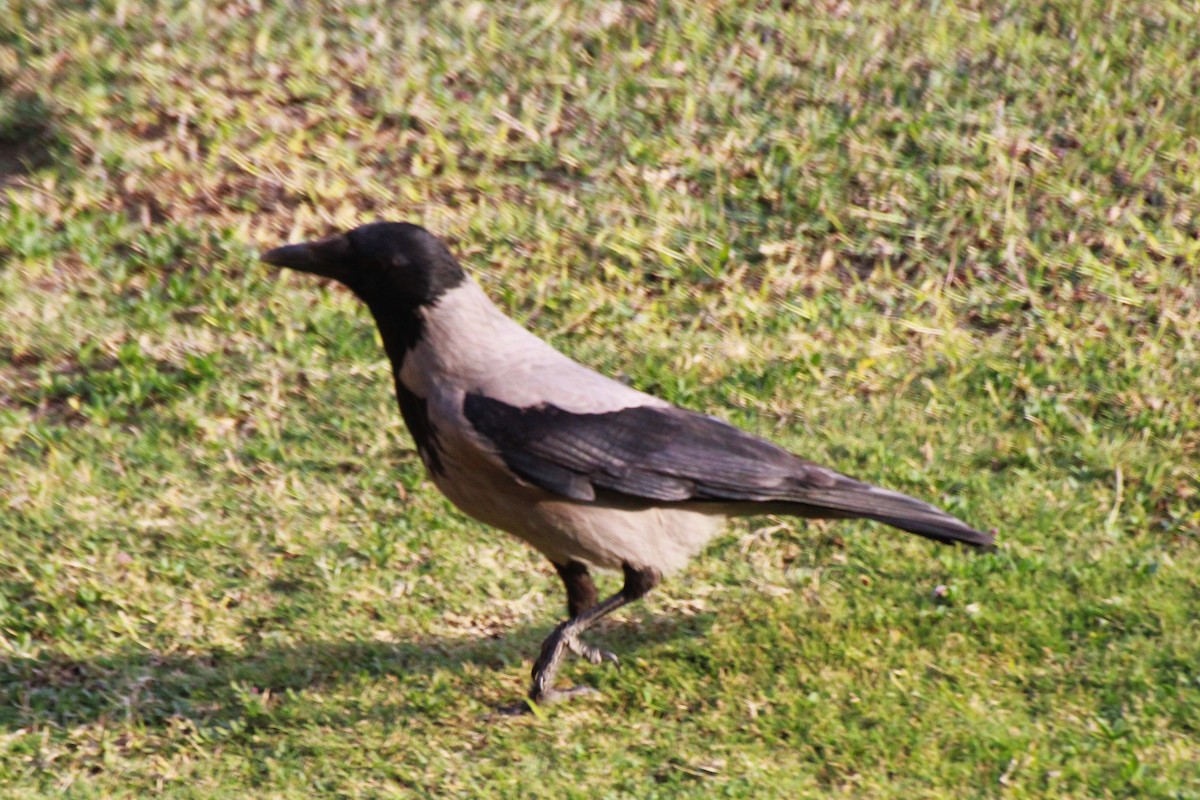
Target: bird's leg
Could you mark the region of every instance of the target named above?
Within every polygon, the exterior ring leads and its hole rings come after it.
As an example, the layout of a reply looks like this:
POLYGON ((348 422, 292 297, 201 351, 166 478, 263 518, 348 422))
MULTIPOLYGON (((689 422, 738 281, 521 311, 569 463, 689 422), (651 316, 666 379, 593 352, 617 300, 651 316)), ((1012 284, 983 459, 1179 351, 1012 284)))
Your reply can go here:
POLYGON ((598 598, 597 591, 586 564, 573 560, 563 564, 554 563, 554 565, 564 585, 567 595, 568 617, 573 618, 597 604, 598 598))
MULTIPOLYGON (((530 700, 538 704, 545 704, 593 691, 584 687, 560 690, 552 686, 568 649, 595 664, 605 660, 617 661, 615 655, 585 643, 579 638, 600 619, 615 610, 642 597, 660 581, 660 574, 650 569, 638 570, 626 564, 623 568, 625 579, 624 587, 615 594, 560 623, 544 642, 532 670, 532 683, 529 693, 530 700)), ((568 583, 569 599, 571 589, 568 583)))
MULTIPOLYGON (((578 561, 569 561, 564 565, 554 564, 564 584, 567 595, 568 617, 572 619, 595 606, 598 600, 597 591, 586 564, 578 561)), ((594 664, 599 664, 606 660, 615 664, 619 661, 613 653, 591 646, 577 637, 567 641, 567 647, 576 655, 594 664)))

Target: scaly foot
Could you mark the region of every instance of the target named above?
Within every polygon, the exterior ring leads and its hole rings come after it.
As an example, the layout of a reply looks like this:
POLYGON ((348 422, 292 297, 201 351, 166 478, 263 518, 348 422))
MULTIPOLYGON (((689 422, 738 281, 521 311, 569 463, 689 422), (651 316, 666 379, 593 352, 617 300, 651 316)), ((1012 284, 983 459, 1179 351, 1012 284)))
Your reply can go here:
POLYGON ((577 687, 562 690, 553 688, 553 684, 567 650, 594 664, 609 662, 619 666, 619 661, 615 654, 583 642, 572 619, 558 625, 552 633, 544 642, 539 656, 532 669, 532 683, 528 698, 535 703, 546 704, 596 692, 588 687, 577 687))

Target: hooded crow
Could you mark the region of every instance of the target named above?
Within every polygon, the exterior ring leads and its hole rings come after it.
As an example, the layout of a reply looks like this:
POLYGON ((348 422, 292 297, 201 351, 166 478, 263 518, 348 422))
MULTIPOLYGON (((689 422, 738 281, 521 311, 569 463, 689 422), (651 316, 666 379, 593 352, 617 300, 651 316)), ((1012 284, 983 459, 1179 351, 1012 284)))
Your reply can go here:
POLYGON ((918 499, 866 484, 808 461, 711 416, 679 408, 606 377, 566 357, 498 310, 439 239, 415 224, 379 222, 317 241, 279 247, 262 255, 263 262, 337 280, 354 292, 372 312, 393 370, 400 410, 432 482, 464 513, 525 540, 551 560, 565 586, 569 616, 546 639, 532 669, 531 701, 542 704, 591 690, 555 688, 556 675, 567 651, 596 663, 618 659, 584 641, 582 635, 606 614, 639 598, 698 553, 730 516, 778 514, 820 518, 867 518, 938 541, 988 548, 993 537, 918 499), (622 570, 625 584, 614 596, 599 600, 589 569, 622 570))

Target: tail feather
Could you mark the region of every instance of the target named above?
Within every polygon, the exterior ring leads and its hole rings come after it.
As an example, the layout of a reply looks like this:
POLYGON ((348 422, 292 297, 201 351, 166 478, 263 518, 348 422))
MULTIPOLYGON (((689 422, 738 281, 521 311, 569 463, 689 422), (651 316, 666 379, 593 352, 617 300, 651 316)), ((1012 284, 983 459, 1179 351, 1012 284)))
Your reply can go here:
POLYGON ((825 509, 849 516, 869 518, 921 536, 945 543, 961 543, 982 548, 992 548, 995 536, 975 529, 953 516, 929 504, 904 494, 880 488, 839 475, 840 480, 830 487, 807 487, 793 500, 812 510, 825 509))

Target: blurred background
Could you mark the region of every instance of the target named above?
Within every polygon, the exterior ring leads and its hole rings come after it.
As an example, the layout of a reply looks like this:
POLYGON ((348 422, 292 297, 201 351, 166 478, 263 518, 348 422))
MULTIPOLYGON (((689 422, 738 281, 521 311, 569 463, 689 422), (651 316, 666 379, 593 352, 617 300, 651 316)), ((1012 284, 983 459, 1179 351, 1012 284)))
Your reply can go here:
POLYGON ((1195 280, 1200 250, 1200 3, 1172 2, 481 3, 15 2, 0 7, 0 779, 7 796, 559 796, 1170 797, 1200 797, 1200 497, 1200 300, 1195 280), (599 636, 627 656, 621 672, 575 663, 566 672, 606 695, 541 717, 494 720, 493 709, 522 695, 531 653, 563 611, 552 569, 525 545, 458 515, 427 482, 393 402, 389 369, 369 318, 345 291, 258 265, 258 250, 382 218, 417 222, 442 235, 499 305, 574 357, 668 400, 723 417, 824 464, 933 501, 1001 537, 998 553, 972 557, 873 525, 769 520, 735 526, 692 566, 599 636))

